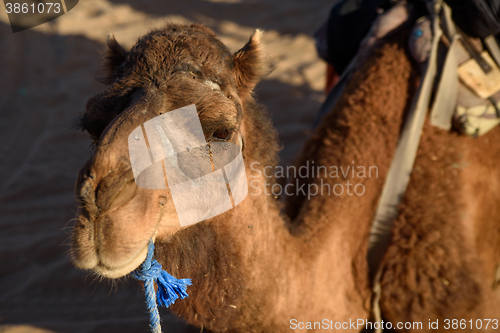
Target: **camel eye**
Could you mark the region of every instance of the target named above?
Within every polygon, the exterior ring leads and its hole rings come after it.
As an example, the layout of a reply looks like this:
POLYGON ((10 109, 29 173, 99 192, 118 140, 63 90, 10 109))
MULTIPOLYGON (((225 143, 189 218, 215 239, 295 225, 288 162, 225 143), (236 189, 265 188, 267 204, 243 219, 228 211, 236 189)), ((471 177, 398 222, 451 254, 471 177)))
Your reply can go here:
POLYGON ((213 133, 212 136, 214 139, 221 140, 226 140, 230 138, 232 133, 233 132, 227 129, 221 129, 223 130, 218 130, 213 133))

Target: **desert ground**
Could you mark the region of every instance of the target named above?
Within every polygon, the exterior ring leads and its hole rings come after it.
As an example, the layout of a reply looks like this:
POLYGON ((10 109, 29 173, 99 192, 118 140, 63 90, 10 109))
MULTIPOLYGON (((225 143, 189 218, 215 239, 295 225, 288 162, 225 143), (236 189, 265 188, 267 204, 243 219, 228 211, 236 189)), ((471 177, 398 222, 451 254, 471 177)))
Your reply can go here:
MULTIPOLYGON (((107 35, 113 33, 121 44, 129 49, 141 35, 168 22, 189 22, 202 23, 212 28, 232 51, 238 50, 256 28, 264 29, 265 48, 274 70, 257 88, 256 98, 268 108, 278 130, 282 147, 280 164, 290 164, 308 136, 313 121, 323 99, 325 64, 318 58, 311 35, 320 22, 325 19, 334 1, 320 0, 311 1, 297 0, 282 1, 196 0, 186 1, 142 0, 86 0, 58 19, 19 33, 12 33, 4 7, 0 7, 0 142, 0 332, 16 333, 69 332, 148 332, 148 323, 142 287, 130 277, 114 281, 102 280, 72 266, 69 254, 69 237, 76 206, 72 190, 77 173, 89 156, 91 141, 86 133, 81 133, 73 128, 74 121, 84 111, 86 100, 105 87, 95 80, 107 35)), ((197 332, 166 310, 161 308, 164 332, 197 332)))

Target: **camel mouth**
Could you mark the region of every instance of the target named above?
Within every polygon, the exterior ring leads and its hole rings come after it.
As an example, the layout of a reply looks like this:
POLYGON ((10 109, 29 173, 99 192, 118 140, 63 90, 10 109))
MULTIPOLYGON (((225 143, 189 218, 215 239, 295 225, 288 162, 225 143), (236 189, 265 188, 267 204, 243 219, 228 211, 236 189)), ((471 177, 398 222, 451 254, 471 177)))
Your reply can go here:
POLYGON ((81 210, 78 221, 73 230, 72 260, 74 265, 81 269, 92 271, 100 277, 112 279, 123 277, 139 267, 146 257, 150 240, 154 241, 160 225, 164 208, 161 204, 154 223, 149 231, 141 235, 134 243, 137 244, 125 248, 129 254, 125 256, 123 252, 116 258, 116 253, 108 251, 109 244, 101 240, 102 236, 96 227, 99 224, 103 223, 104 220, 108 220, 107 215, 116 211, 125 204, 127 204, 128 200, 119 207, 116 207, 95 218, 91 218, 86 210, 81 210))
POLYGON ((102 277, 112 279, 116 279, 125 276, 133 271, 139 267, 143 263, 146 258, 148 250, 148 245, 150 241, 155 241, 155 237, 157 233, 161 218, 161 213, 160 211, 153 234, 149 237, 147 241, 140 251, 134 256, 125 263, 121 263, 120 265, 112 266, 105 264, 103 258, 99 254, 97 247, 95 249, 97 256, 97 262, 95 266, 91 268, 95 273, 102 277))
POLYGON ((72 252, 72 261, 75 266, 81 269, 91 271, 99 276, 104 278, 115 279, 122 277, 128 274, 139 267, 146 258, 148 250, 148 245, 151 238, 154 242, 156 231, 156 229, 154 234, 136 254, 128 260, 115 265, 106 264, 99 248, 95 245, 82 247, 77 245, 77 253, 74 248, 72 252))
POLYGON ((116 267, 109 267, 103 264, 100 260, 97 265, 91 269, 100 276, 106 278, 112 279, 116 279, 125 276, 134 270, 139 267, 146 258, 148 250, 148 244, 133 258, 127 263, 123 265, 116 267))

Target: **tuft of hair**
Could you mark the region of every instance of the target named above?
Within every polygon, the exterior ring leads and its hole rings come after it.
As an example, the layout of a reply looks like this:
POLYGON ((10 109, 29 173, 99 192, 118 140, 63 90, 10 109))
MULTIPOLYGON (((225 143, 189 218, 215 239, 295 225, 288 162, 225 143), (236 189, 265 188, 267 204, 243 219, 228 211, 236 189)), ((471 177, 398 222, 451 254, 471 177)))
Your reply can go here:
POLYGON ((127 53, 123 47, 117 42, 113 34, 109 34, 107 40, 107 51, 105 52, 101 61, 101 65, 100 74, 97 80, 102 83, 106 84, 110 84, 114 82, 119 75, 121 66, 126 60, 127 53))
POLYGON ((262 78, 268 74, 269 70, 265 59, 261 42, 262 30, 257 29, 252 35, 247 43, 238 51, 234 55, 234 71, 236 84, 242 99, 250 95, 256 85, 262 78))

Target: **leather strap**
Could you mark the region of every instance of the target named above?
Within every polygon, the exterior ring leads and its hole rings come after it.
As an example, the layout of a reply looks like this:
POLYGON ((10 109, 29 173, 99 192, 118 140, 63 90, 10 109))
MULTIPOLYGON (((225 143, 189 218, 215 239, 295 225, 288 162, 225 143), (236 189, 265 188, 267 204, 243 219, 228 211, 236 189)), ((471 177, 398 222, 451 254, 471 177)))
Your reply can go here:
POLYGON ((373 280, 373 295, 372 310, 376 320, 380 323, 382 319, 379 303, 381 292, 380 280, 382 271, 381 261, 390 241, 393 222, 397 216, 399 203, 406 190, 414 163, 425 119, 428 109, 437 69, 437 54, 438 46, 442 33, 438 17, 441 7, 442 0, 427 3, 432 20, 433 36, 432 47, 420 85, 414 98, 398 144, 385 182, 369 237, 368 260, 370 275, 373 280))
POLYGON ((484 43, 486 46, 490 54, 495 61, 498 66, 500 67, 500 49, 496 40, 495 36, 491 35, 484 39, 484 43))
POLYGON ((458 86, 458 63, 456 55, 456 50, 459 36, 456 31, 455 25, 451 19, 451 10, 444 2, 442 5, 442 21, 447 37, 450 42, 450 46, 448 47, 443 67, 442 67, 440 79, 435 93, 434 100, 430 113, 430 121, 433 126, 446 130, 451 130, 452 120, 456 105, 458 86))

